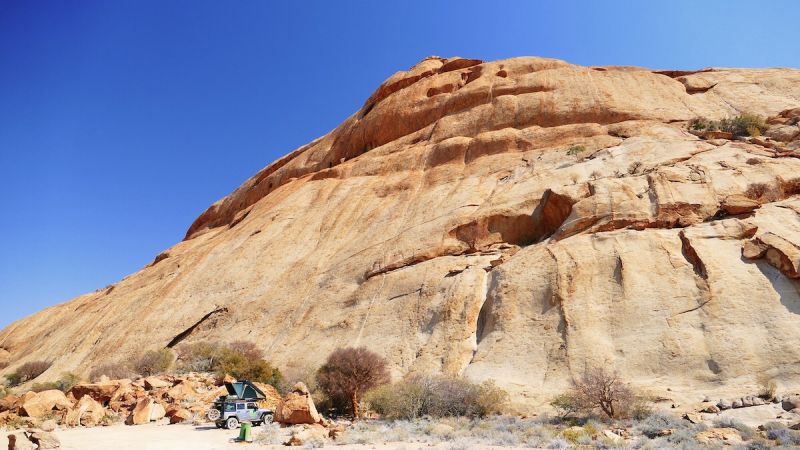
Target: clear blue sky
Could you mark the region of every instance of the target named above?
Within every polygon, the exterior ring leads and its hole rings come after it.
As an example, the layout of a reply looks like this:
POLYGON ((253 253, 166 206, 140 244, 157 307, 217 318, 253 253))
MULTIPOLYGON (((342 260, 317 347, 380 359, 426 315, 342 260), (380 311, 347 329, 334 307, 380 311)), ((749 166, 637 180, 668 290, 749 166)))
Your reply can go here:
POLYGON ((115 282, 145 265, 164 249, 179 241, 195 217, 270 161, 326 132, 356 110, 378 84, 397 70, 406 69, 427 55, 458 56, 492 59, 526 55, 554 57, 586 65, 637 65, 659 68, 800 66, 800 2, 793 0, 764 2, 742 1, 433 1, 144 1, 0 1, 0 308, 0 328, 41 308, 115 282))

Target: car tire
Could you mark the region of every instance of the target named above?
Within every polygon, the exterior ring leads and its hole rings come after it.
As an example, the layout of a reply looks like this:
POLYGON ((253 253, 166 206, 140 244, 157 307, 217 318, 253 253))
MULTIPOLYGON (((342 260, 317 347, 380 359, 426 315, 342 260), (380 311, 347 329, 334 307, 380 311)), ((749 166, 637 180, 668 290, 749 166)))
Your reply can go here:
POLYGON ((271 414, 266 413, 262 415, 262 419, 261 424, 264 426, 266 426, 273 422, 273 415, 271 414))
POLYGON ((239 422, 237 418, 233 417, 230 418, 225 421, 225 427, 229 430, 233 430, 239 427, 239 422))

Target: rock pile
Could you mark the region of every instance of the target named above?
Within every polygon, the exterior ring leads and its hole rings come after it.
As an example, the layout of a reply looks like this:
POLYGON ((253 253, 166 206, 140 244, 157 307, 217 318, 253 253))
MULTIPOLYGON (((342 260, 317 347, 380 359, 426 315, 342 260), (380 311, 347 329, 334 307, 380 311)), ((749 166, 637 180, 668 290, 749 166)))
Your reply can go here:
MULTIPOLYGON (((28 392, 20 396, 10 395, 0 400, 0 426, 5 425, 12 427, 38 427, 48 422, 66 427, 107 425, 123 421, 129 425, 138 425, 166 419, 171 424, 186 422, 202 417, 216 397, 227 394, 225 387, 211 374, 193 374, 172 376, 149 377, 136 380, 105 380, 95 383, 78 384, 66 393, 56 390, 38 392, 28 392)), ((255 383, 267 396, 263 406, 276 409, 280 402, 280 396, 273 386, 255 383)))

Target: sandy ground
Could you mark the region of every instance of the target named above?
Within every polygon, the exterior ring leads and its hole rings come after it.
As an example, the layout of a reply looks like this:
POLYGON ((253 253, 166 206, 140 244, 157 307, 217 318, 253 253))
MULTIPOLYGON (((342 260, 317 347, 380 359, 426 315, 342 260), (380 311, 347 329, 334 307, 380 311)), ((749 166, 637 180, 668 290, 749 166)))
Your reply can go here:
MULTIPOLYGON (((233 431, 217 429, 213 426, 171 425, 151 425, 129 426, 120 425, 104 427, 59 429, 54 432, 62 442, 61 450, 209 450, 248 449, 268 449, 275 450, 288 448, 281 445, 264 445, 243 443, 234 441, 238 436, 238 430, 233 431)), ((339 449, 424 450, 447 450, 450 446, 446 443, 435 445, 424 443, 399 443, 356 445, 336 445, 331 443, 325 446, 339 449)), ((2 432, 0 439, 0 450, 8 447, 7 436, 10 432, 2 432)), ((510 449, 511 447, 474 446, 469 448, 488 450, 510 449)), ((259 427, 254 427, 254 438, 260 431, 259 427)))

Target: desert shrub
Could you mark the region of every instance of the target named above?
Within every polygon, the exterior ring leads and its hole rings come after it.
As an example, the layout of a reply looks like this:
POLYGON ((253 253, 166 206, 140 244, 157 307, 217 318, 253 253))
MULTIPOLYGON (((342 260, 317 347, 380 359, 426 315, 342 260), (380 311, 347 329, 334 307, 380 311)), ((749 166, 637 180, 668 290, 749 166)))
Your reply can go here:
POLYGON ((738 430, 744 440, 748 440, 753 438, 756 432, 750 427, 738 420, 734 418, 728 417, 722 417, 717 419, 713 423, 714 427, 723 428, 733 428, 738 430))
POLYGON ((0 361, 0 370, 2 370, 8 367, 9 363, 10 362, 4 361, 0 361))
POLYGON ((204 341, 186 344, 182 344, 177 350, 178 368, 183 371, 192 372, 210 372, 214 371, 214 366, 218 359, 223 349, 221 345, 204 341))
POLYGON ((757 115, 745 112, 737 116, 716 121, 700 117, 691 120, 688 125, 689 129, 700 131, 723 131, 732 133, 735 136, 759 136, 767 130, 768 126, 762 117, 757 115))
POLYGON ((121 363, 109 363, 97 367, 90 372, 89 376, 89 380, 96 383, 103 375, 110 379, 115 380, 131 378, 135 375, 129 366, 121 363))
POLYGON ((49 369, 52 363, 45 361, 33 361, 22 364, 14 373, 6 375, 6 378, 11 386, 16 386, 36 378, 49 369))
POLYGON ((390 419, 413 419, 425 416, 436 417, 480 417, 503 412, 508 402, 508 394, 496 386, 492 379, 479 384, 473 383, 468 380, 443 376, 416 375, 397 383, 380 387, 369 392, 367 398, 372 408, 383 416, 390 419))
POLYGON ((238 379, 265 383, 270 384, 278 388, 283 378, 280 371, 263 358, 264 353, 251 341, 236 341, 229 344, 222 344, 202 341, 179 346, 177 356, 179 369, 183 371, 214 372, 219 376, 230 375, 238 379))
POLYGON ((775 398, 777 391, 777 383, 773 379, 768 376, 764 374, 760 374, 757 378, 757 381, 759 385, 759 392, 758 396, 763 399, 771 401, 775 398))
POLYGON ((608 417, 613 419, 637 416, 646 416, 647 399, 635 393, 631 387, 615 372, 611 372, 601 367, 592 367, 586 369, 584 373, 579 379, 573 380, 572 387, 568 392, 556 397, 554 406, 564 416, 577 412, 588 414, 599 410, 608 417))
POLYGON ((150 376, 160 374, 169 370, 175 361, 175 356, 172 350, 167 348, 156 350, 151 350, 131 360, 131 368, 138 374, 144 376, 150 376))
POLYGON ((262 426, 261 432, 255 435, 255 443, 263 445, 281 445, 285 441, 285 437, 281 430, 280 425, 276 423, 269 423, 262 426))
POLYGON ((638 427, 639 431, 644 435, 652 439, 659 436, 660 432, 667 429, 671 429, 676 430, 690 427, 690 423, 674 415, 662 413, 654 413, 640 423, 638 427))
POLYGON ((800 446, 800 432, 796 431, 786 428, 780 429, 773 429, 767 431, 767 438, 776 441, 779 445, 790 446, 800 446))
POLYGON ((389 383, 391 379, 387 367, 386 359, 364 347, 349 347, 334 350, 329 356, 325 364, 317 371, 317 381, 322 390, 332 399, 348 399, 352 414, 356 418, 360 416, 359 403, 359 396, 376 387, 389 383))
POLYGON ((81 377, 71 372, 63 372, 59 380, 55 381, 39 383, 34 383, 29 390, 36 392, 41 392, 47 390, 59 390, 63 392, 67 392, 76 384, 77 384, 81 381, 81 377))
POLYGON ((279 369, 273 366, 265 360, 261 359, 252 359, 239 352, 232 349, 223 349, 213 367, 215 372, 221 376, 228 374, 240 380, 246 380, 260 382, 272 385, 278 387, 282 379, 282 375, 279 369))
POLYGON ((249 359, 264 359, 264 352, 258 348, 254 342, 250 341, 239 340, 231 343, 228 346, 229 349, 240 354, 249 359))
POLYGON ((576 156, 585 151, 586 151, 586 147, 583 145, 572 145, 567 151, 567 155, 572 156, 576 156))

